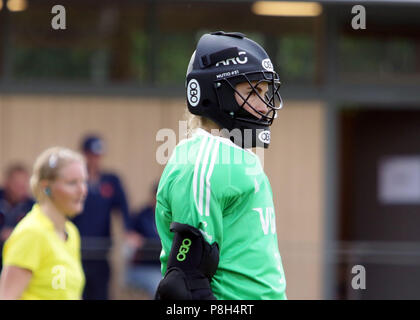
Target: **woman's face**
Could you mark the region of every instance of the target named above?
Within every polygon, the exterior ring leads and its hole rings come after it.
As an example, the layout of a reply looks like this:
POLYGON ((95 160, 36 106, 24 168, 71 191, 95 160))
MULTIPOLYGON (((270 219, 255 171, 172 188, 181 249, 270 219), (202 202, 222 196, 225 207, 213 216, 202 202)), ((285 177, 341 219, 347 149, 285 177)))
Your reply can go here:
MULTIPOLYGON (((236 90, 241 94, 235 93, 235 98, 239 106, 243 105, 244 109, 257 118, 260 119, 262 116, 255 111, 256 110, 260 112, 265 115, 268 111, 268 108, 265 102, 261 100, 253 89, 257 82, 258 81, 252 81, 252 86, 246 82, 240 83, 236 86, 236 90), (245 99, 250 95, 251 94, 246 103, 244 104, 245 99), (251 105, 255 110, 253 110, 250 106, 251 105)), ((268 90, 268 83, 262 81, 255 89, 263 99, 268 90)))
POLYGON ((58 178, 50 184, 51 192, 51 196, 50 198, 56 207, 68 217, 72 217, 83 211, 84 203, 87 193, 87 173, 85 165, 81 162, 77 161, 73 161, 62 168, 59 172, 58 178))

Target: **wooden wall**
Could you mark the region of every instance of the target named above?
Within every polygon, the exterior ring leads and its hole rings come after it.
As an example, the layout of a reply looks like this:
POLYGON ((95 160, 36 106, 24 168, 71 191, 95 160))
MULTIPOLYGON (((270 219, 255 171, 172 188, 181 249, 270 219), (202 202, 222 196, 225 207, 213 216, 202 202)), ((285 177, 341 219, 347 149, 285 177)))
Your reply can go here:
MULTIPOLYGON (((151 183, 160 176, 164 167, 156 162, 156 150, 163 142, 156 142, 156 133, 163 128, 171 128, 178 133, 178 122, 184 114, 185 107, 182 99, 160 99, 72 96, 22 96, 6 95, 0 97, 0 172, 13 161, 22 161, 30 168, 37 155, 49 146, 60 145, 77 149, 83 136, 91 132, 100 133, 106 141, 108 153, 104 159, 104 166, 118 173, 123 180, 132 209, 136 209, 147 200, 151 183)), ((277 230, 279 238, 279 245, 285 270, 288 287, 287 292, 289 299, 322 299, 322 250, 324 231, 324 172, 323 167, 325 154, 324 139, 324 106, 317 102, 286 102, 285 106, 272 129, 272 144, 264 154, 264 167, 272 185, 277 217, 277 230)), ((121 271, 121 265, 117 265, 116 270, 121 271)))
POLYGON ((278 118, 272 128, 272 142, 266 156, 264 158, 266 171, 272 185, 277 221, 277 230, 279 241, 279 246, 286 274, 288 299, 322 299, 323 254, 322 254, 324 235, 324 193, 325 185, 323 168, 325 159, 324 116, 324 109, 321 103, 310 103, 288 102, 280 113, 278 118))

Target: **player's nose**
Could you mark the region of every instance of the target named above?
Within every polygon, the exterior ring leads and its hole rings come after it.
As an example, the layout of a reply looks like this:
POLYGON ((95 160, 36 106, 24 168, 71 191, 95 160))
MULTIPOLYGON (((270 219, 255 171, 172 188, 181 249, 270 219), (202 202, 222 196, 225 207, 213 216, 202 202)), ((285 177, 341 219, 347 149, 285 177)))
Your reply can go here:
POLYGON ((255 110, 256 110, 261 113, 265 115, 268 111, 268 108, 265 102, 260 99, 257 99, 256 103, 254 105, 255 110))

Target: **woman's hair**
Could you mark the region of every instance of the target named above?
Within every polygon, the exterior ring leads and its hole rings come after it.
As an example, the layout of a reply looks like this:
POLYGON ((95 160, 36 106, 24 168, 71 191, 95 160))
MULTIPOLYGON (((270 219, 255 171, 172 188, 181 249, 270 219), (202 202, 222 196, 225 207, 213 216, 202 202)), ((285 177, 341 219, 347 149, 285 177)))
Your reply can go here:
POLYGON ((74 162, 80 162, 85 163, 84 157, 79 153, 69 149, 61 147, 53 147, 46 150, 39 155, 34 163, 32 175, 30 179, 30 184, 31 190, 34 196, 38 202, 42 201, 46 196, 44 192, 41 187, 41 181, 45 180, 52 181, 56 180, 59 174, 59 171, 68 164, 74 162))
POLYGON ((207 118, 197 115, 195 115, 189 112, 188 108, 187 108, 185 113, 185 117, 187 121, 187 137, 191 137, 194 130, 198 128, 200 128, 204 129, 208 131, 215 128, 219 128, 219 126, 211 120, 207 118))

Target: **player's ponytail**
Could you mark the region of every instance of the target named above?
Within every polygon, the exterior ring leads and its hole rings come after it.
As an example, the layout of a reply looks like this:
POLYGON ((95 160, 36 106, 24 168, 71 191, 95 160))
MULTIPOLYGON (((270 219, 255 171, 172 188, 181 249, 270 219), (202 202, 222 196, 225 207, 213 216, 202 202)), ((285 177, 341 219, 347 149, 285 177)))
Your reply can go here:
POLYGON ((191 113, 186 108, 185 116, 187 120, 187 137, 191 137, 194 130, 198 128, 201 128, 205 130, 210 132, 212 129, 216 129, 220 130, 220 127, 210 119, 197 115, 195 115, 191 113))

